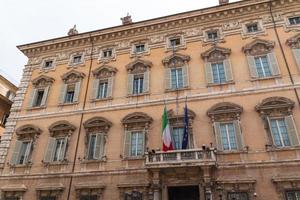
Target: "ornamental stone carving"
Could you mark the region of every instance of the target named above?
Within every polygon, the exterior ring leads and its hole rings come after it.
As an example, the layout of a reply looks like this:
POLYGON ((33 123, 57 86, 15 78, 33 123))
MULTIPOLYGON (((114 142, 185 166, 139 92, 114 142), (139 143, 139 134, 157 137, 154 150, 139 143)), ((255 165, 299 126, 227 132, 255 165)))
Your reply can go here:
POLYGON ((40 76, 32 80, 32 84, 36 87, 46 87, 50 85, 52 85, 52 84, 54 81, 54 79, 50 77, 43 75, 40 76))
POLYGON ((112 125, 112 123, 108 120, 102 117, 94 117, 84 122, 84 124, 83 125, 86 130, 87 133, 100 132, 107 133, 112 125))
POLYGON ((165 67, 179 67, 183 66, 191 60, 190 56, 177 53, 170 55, 163 59, 162 63, 163 63, 165 67))
POLYGON ((100 79, 104 78, 108 78, 114 76, 118 70, 116 68, 106 65, 102 65, 104 66, 99 67, 92 71, 93 74, 95 78, 100 78, 100 79))
POLYGON ((243 52, 247 55, 251 55, 254 56, 259 55, 266 54, 273 50, 275 45, 275 42, 271 41, 264 40, 260 39, 257 39, 246 45, 242 48, 243 52))
POLYGON ((79 81, 85 77, 85 74, 74 70, 72 70, 66 73, 62 76, 61 76, 63 81, 66 83, 75 83, 79 81))
MULTIPOLYGON (((167 111, 169 121, 172 126, 184 126, 184 114, 182 113, 178 114, 180 113, 175 113, 173 109, 171 109, 167 111)), ((189 124, 191 127, 191 123, 192 124, 194 119, 196 116, 195 112, 191 111, 193 110, 188 109, 189 124)))
POLYGON ((76 127, 67 121, 63 120, 61 121, 59 121, 54 123, 48 128, 51 136, 52 137, 59 135, 69 135, 75 131, 76 129, 76 127))
POLYGON ((226 31, 238 29, 241 27, 240 23, 240 19, 239 21, 233 21, 226 23, 224 23, 222 27, 224 31, 225 30, 226 31))
POLYGON ((131 72, 132 73, 142 73, 148 70, 146 69, 149 68, 152 66, 152 62, 145 60, 139 59, 137 59, 127 65, 126 66, 127 71, 131 72))
POLYGON ((224 102, 216 104, 210 108, 207 112, 207 114, 211 119, 213 122, 216 121, 226 121, 235 120, 239 119, 242 112, 243 112, 243 108, 240 106, 234 103, 227 102, 224 102))
POLYGON ((25 125, 24 125, 16 129, 16 134, 19 140, 25 139, 26 138, 30 138, 34 139, 39 135, 40 135, 42 131, 41 130, 41 129, 36 126, 29 124, 25 125))
POLYGON ((291 46, 289 47, 300 49, 300 33, 287 40, 287 42, 286 42, 288 46, 291 46))
POLYGON ((213 62, 222 61, 228 58, 231 53, 231 49, 216 46, 214 47, 213 47, 201 54, 201 57, 207 62, 213 62))
POLYGON ((153 120, 152 117, 151 117, 144 113, 140 112, 137 112, 126 115, 122 120, 122 122, 124 126, 126 129, 142 128, 148 129, 150 124, 151 124, 153 120))

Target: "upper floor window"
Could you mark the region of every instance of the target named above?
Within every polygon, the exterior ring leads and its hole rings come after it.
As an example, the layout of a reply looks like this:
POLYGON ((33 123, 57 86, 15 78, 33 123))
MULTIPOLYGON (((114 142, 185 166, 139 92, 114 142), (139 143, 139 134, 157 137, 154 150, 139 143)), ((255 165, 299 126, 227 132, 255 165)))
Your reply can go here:
POLYGON ((287 40, 287 44, 292 48, 292 50, 296 64, 299 70, 300 70, 300 34, 298 34, 292 37, 287 40))
POLYGON ((213 47, 205 52, 201 54, 201 55, 205 62, 205 70, 207 83, 210 85, 213 84, 221 84, 228 83, 233 81, 233 77, 231 63, 229 57, 231 50, 226 48, 217 47, 213 47))
POLYGON ((87 135, 87 141, 88 141, 86 150, 86 154, 85 159, 88 160, 104 160, 105 156, 105 146, 107 134, 112 124, 112 123, 105 119, 106 118, 98 117, 94 117, 84 123, 84 127, 86 131, 87 135))
POLYGON ((113 50, 111 49, 105 49, 107 50, 103 50, 102 56, 104 57, 102 58, 109 58, 113 56, 113 50))
POLYGON ((248 197, 248 193, 246 192, 229 192, 228 195, 228 200, 246 200, 250 199, 248 197))
POLYGON ((240 115, 242 112, 242 108, 236 104, 224 102, 225 103, 220 103, 215 105, 207 111, 208 116, 212 119, 217 146, 218 150, 225 151, 230 151, 243 150, 244 147, 243 143, 242 134, 240 126, 240 115))
POLYGON ((165 89, 168 90, 174 90, 186 88, 189 86, 188 73, 188 62, 190 58, 191 57, 175 53, 177 54, 175 54, 167 57, 163 60, 163 63, 165 67, 165 89))
POLYGON ((152 118, 147 115, 143 113, 132 113, 123 118, 122 122, 125 128, 124 143, 124 149, 123 158, 139 158, 143 156, 145 152, 146 146, 146 135, 148 131, 150 125, 152 121, 152 118))
POLYGON ((41 131, 40 129, 32 125, 24 125, 16 130, 17 139, 15 145, 10 164, 13 166, 18 165, 26 165, 31 163, 31 161, 30 160, 33 148, 33 144, 35 141, 36 135, 40 135, 41 131))
POLYGON ((75 103, 79 101, 80 90, 81 86, 82 79, 83 79, 85 75, 82 73, 72 70, 62 76, 63 82, 64 82, 61 88, 59 99, 59 103, 62 104, 75 103))
POLYGON ((84 53, 80 52, 76 52, 78 53, 73 53, 71 56, 69 64, 69 65, 73 66, 71 65, 75 66, 81 64, 85 63, 84 62, 84 53))
POLYGON ((126 66, 128 73, 128 95, 135 95, 144 94, 149 92, 150 78, 150 68, 152 65, 152 63, 148 61, 138 59, 138 60, 135 61, 131 63, 126 66))
POLYGON ((300 24, 300 16, 296 16, 298 17, 292 17, 287 20, 289 20, 289 24, 292 25, 296 25, 300 24))
POLYGON ((289 200, 300 200, 300 190, 295 190, 293 191, 287 191, 286 194, 286 199, 289 200))
POLYGON ((48 140, 48 144, 45 153, 43 162, 45 163, 58 162, 62 162, 66 160, 66 156, 68 140, 71 135, 70 134, 74 132, 76 128, 73 125, 66 121, 61 121, 55 123, 49 127, 50 136, 48 140))
POLYGON ((29 106, 27 106, 31 108, 38 107, 43 107, 46 105, 49 91, 51 86, 55 79, 42 75, 32 81, 33 87, 29 100, 29 106))
POLYGON ((250 23, 252 24, 247 24, 246 26, 248 34, 249 33, 253 33, 259 31, 258 23, 250 23))
POLYGON ((135 44, 134 47, 136 53, 140 53, 145 51, 146 50, 145 45, 146 44, 135 44))
POLYGON ((73 56, 73 62, 71 63, 76 64, 83 62, 82 61, 82 55, 75 55, 77 56, 73 56))
POLYGON ((207 31, 206 33, 207 39, 211 41, 219 39, 219 34, 218 30, 213 30, 211 31, 207 31))
POLYGON ((52 60, 46 60, 44 63, 44 68, 52 68, 54 63, 54 61, 52 60))
POLYGON ((262 78, 266 78, 280 75, 280 71, 276 56, 273 49, 275 44, 274 42, 267 41, 265 40, 257 39, 252 42, 244 47, 243 46, 243 50, 247 56, 250 74, 252 78, 257 79, 262 78))
POLYGON ((260 104, 256 106, 256 110, 260 113, 264 121, 267 128, 268 137, 269 139, 268 146, 279 147, 286 147, 295 146, 299 145, 298 133, 294 119, 292 114, 292 110, 294 106, 294 102, 289 99, 282 97, 271 97, 263 100, 260 104))
POLYGON ((169 40, 171 48, 172 47, 180 46, 181 44, 181 38, 180 37, 176 37, 174 38, 170 38, 169 40))

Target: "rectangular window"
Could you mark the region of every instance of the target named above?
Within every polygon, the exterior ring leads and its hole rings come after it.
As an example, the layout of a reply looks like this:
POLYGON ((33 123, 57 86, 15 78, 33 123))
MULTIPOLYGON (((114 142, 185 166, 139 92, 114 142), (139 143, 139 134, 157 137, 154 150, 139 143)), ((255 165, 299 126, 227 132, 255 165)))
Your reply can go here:
POLYGON ((287 191, 286 194, 286 200, 300 200, 300 190, 296 191, 287 191))
POLYGON ((80 200, 98 200, 98 199, 97 195, 81 195, 80 198, 80 200))
POLYGON ((289 18, 289 21, 290 25, 296 25, 300 24, 300 16, 298 17, 293 17, 289 18))
POLYGON ((221 63, 216 63, 212 64, 213 79, 214 83, 222 83, 226 82, 225 70, 224 67, 223 62, 221 63))
POLYGON ((53 60, 48 60, 44 62, 44 68, 51 68, 53 65, 53 60))
POLYGON ((183 72, 182 68, 173 68, 175 69, 171 69, 171 77, 172 89, 176 89, 183 88, 183 72))
POLYGON ((218 31, 208 31, 207 34, 207 39, 210 40, 214 40, 218 39, 219 35, 218 37, 218 31))
POLYGON ((182 143, 183 139, 184 129, 183 127, 178 127, 180 128, 174 128, 172 129, 172 133, 173 145, 175 150, 179 150, 182 149, 182 143))
POLYGON ((221 123, 220 126, 221 142, 222 142, 223 150, 237 150, 238 147, 237 146, 236 131, 235 133, 234 123, 230 122, 232 123, 221 123))
POLYGON ((58 138, 57 137, 55 146, 56 148, 54 150, 54 155, 53 159, 54 163, 56 161, 63 161, 64 159, 65 152, 64 152, 66 148, 65 138, 58 138))
POLYGON ((19 154, 19 159, 17 163, 18 164, 23 165, 27 163, 28 162, 28 158, 31 151, 31 142, 22 142, 22 143, 19 154))
POLYGON ((73 64, 77 64, 82 62, 82 55, 75 55, 77 56, 73 56, 73 64))
POLYGON ((88 160, 93 160, 95 157, 96 139, 96 135, 90 135, 89 142, 88 156, 88 160))
POLYGON ((75 84, 71 84, 67 86, 66 94, 65 95, 65 99, 64 103, 73 103, 74 99, 75 89, 75 84))
POLYGON ((110 49, 108 50, 104 50, 103 52, 103 56, 104 58, 108 58, 112 57, 112 50, 110 49))
POLYGON ((130 156, 140 156, 144 154, 144 133, 142 132, 132 132, 131 135, 130 148, 131 146, 130 151, 130 156))
POLYGON ((135 51, 136 53, 140 53, 145 51, 145 44, 138 44, 136 45, 135 46, 135 51))
POLYGON ((248 196, 247 192, 232 192, 228 193, 228 200, 248 200, 248 196))
POLYGON ((47 196, 43 197, 40 197, 40 200, 56 200, 56 197, 54 196, 47 196))
POLYGON ((144 74, 137 74, 139 75, 134 75, 133 82, 133 94, 140 94, 144 92, 144 87, 143 89, 144 81, 144 74))
POLYGON ((258 76, 258 77, 262 78, 264 77, 268 77, 272 76, 271 69, 270 71, 270 66, 267 56, 258 56, 260 57, 255 57, 255 61, 256 69, 258 76))
POLYGON ((108 80, 101 80, 98 87, 98 92, 97 99, 102 99, 107 98, 108 92, 108 80))
POLYGON ((271 131, 274 142, 277 147, 280 147, 291 146, 290 138, 289 137, 286 122, 284 118, 280 118, 278 119, 270 119, 271 131))
POLYGON ((180 38, 173 38, 169 40, 170 42, 171 47, 175 47, 180 45, 181 43, 181 42, 180 38))
POLYGON ((250 33, 257 32, 258 30, 258 25, 259 24, 256 23, 252 24, 246 25, 247 29, 247 32, 250 33))
POLYGON ((43 90, 45 89, 39 89, 36 94, 35 100, 33 106, 33 107, 37 107, 41 106, 45 91, 43 90))

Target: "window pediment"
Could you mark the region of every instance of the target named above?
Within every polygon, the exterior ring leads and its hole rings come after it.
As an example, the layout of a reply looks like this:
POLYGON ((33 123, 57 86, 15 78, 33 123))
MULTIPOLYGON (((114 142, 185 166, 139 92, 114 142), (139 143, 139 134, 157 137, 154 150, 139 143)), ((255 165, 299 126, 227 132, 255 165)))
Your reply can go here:
POLYGON ((240 106, 236 104, 228 102, 224 102, 216 104, 207 111, 207 115, 214 121, 221 121, 234 120, 238 119, 243 111, 243 108, 240 106))
POLYGON ((112 123, 108 120, 102 117, 94 117, 86 121, 83 125, 85 129, 86 129, 88 133, 96 131, 100 131, 106 133, 107 133, 112 125, 112 123))
POLYGON ((56 122, 49 127, 49 130, 50 134, 52 137, 58 135, 67 135, 74 132, 76 129, 76 127, 67 121, 63 121, 65 120, 56 122))
POLYGON ((169 67, 180 67, 184 65, 188 62, 190 61, 190 56, 177 53, 170 55, 163 59, 162 64, 163 62, 164 66, 169 67))
POLYGON ((152 117, 151 117, 144 113, 140 112, 137 112, 129 114, 122 119, 122 121, 123 125, 127 128, 141 127, 148 128, 152 121, 153 121, 152 117))
POLYGON ((271 52, 275 45, 275 42, 271 41, 264 40, 260 39, 257 39, 244 46, 242 50, 246 55, 250 55, 254 56, 259 55, 266 54, 270 52, 271 52))
POLYGON ((127 71, 131 72, 132 73, 141 73, 147 71, 147 69, 151 67, 152 66, 152 62, 140 59, 138 59, 132 62, 127 65, 126 66, 127 71))
POLYGON ((295 102, 287 98, 283 97, 271 97, 264 99, 262 102, 255 107, 258 112, 263 115, 278 114, 282 114, 287 115, 291 114, 291 112, 294 106, 295 102))
POLYGON ((84 73, 73 70, 70 71, 66 73, 62 76, 62 80, 66 83, 74 83, 79 81, 85 77, 85 74, 84 73))
POLYGON ((116 68, 106 65, 102 66, 97 68, 98 69, 93 70, 93 75, 97 78, 108 78, 115 75, 115 74, 118 70, 116 68))
MULTIPOLYGON (((184 126, 184 113, 181 113, 177 115, 177 113, 175 113, 173 109, 171 109, 167 111, 167 113, 169 121, 173 127, 176 126, 184 126)), ((188 114, 189 122, 190 126, 192 124, 192 120, 196 117, 196 115, 192 110, 188 109, 188 114)))
POLYGON ((201 56, 205 61, 212 62, 221 61, 227 59, 231 53, 231 49, 220 47, 213 47, 201 54, 201 56))
POLYGON ((20 140, 20 138, 31 138, 35 137, 35 136, 40 134, 43 131, 37 127, 33 125, 29 125, 31 124, 28 125, 24 125, 20 127, 16 130, 16 133, 20 140))
POLYGON ((55 80, 53 78, 43 75, 40 76, 32 80, 32 84, 36 87, 46 87, 52 84, 55 80))
POLYGON ((286 44, 287 42, 287 46, 288 45, 293 48, 300 48, 300 33, 296 35, 287 40, 286 44))

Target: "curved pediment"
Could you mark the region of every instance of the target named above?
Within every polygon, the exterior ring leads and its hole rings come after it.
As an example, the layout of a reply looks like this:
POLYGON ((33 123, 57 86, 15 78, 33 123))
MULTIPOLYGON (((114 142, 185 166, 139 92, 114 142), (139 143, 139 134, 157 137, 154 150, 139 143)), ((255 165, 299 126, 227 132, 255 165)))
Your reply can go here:
POLYGON ((38 135, 42 132, 41 129, 36 126, 31 124, 26 124, 28 125, 24 125, 16 129, 16 134, 19 136, 34 135, 38 135))
POLYGON ((66 82, 76 82, 84 78, 85 76, 85 74, 81 72, 79 72, 75 70, 72 70, 68 72, 63 75, 62 76, 62 80, 64 80, 66 82))
POLYGON ((213 47, 209 49, 203 53, 202 52, 201 57, 205 60, 209 61, 210 62, 221 60, 225 60, 231 53, 231 49, 220 47, 214 46, 216 47, 213 47))
POLYGON ((52 84, 55 80, 53 78, 43 75, 40 76, 32 80, 32 84, 36 86, 47 86, 52 84))
MULTIPOLYGON (((178 114, 177 116, 177 112, 176 114, 173 109, 171 109, 167 111, 168 117, 169 119, 180 118, 184 118, 184 113, 178 114)), ((188 110, 188 116, 190 119, 194 119, 196 116, 195 112, 189 109, 188 110)))
POLYGON ((90 119, 85 122, 84 123, 83 125, 85 129, 89 131, 94 130, 98 130, 108 132, 108 131, 112 125, 112 123, 108 120, 102 117, 94 117, 90 119))
POLYGON ((207 112, 207 115, 210 117, 212 117, 216 115, 231 114, 233 114, 231 113, 239 115, 243 112, 243 108, 240 106, 234 103, 228 102, 224 102, 216 104, 210 108, 207 112))
POLYGON ((132 62, 126 65, 126 69, 129 71, 139 70, 143 70, 145 71, 146 69, 151 67, 152 66, 152 62, 150 61, 139 59, 137 59, 132 62))
POLYGON ((300 33, 296 35, 287 40, 287 45, 289 45, 291 47, 296 48, 300 48, 300 33))
POLYGON ((259 111, 270 110, 287 109, 289 110, 293 109, 295 102, 285 97, 271 97, 264 99, 261 103, 256 106, 256 110, 259 111))
POLYGON ((96 77, 102 78, 106 77, 110 77, 114 75, 118 70, 116 68, 106 65, 102 65, 104 66, 99 67, 92 71, 93 75, 96 77))
POLYGON ((274 47, 275 46, 275 42, 274 41, 270 41, 261 39, 257 39, 244 46, 243 49, 242 49, 244 53, 251 55, 256 55, 269 53, 274 47))
POLYGON ((185 64, 185 63, 190 61, 190 56, 177 53, 173 54, 164 58, 162 62, 165 66, 170 67, 181 66, 185 64))
POLYGON ((51 134, 52 135, 56 133, 67 133, 72 132, 76 130, 76 127, 67 121, 65 120, 61 120, 63 121, 59 121, 54 123, 49 127, 49 131, 51 134))
POLYGON ((148 124, 152 122, 154 120, 151 117, 144 113, 140 112, 134 112, 136 113, 132 113, 127 115, 122 119, 122 123, 125 125, 126 124, 143 123, 148 123, 148 124))

